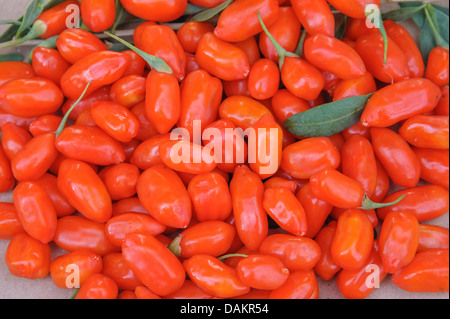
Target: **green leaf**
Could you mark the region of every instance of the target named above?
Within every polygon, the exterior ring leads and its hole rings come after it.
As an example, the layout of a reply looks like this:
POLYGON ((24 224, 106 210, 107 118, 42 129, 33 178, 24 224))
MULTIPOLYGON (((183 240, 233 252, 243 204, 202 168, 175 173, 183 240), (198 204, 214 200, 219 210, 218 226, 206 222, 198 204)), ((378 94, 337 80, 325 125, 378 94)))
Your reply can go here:
POLYGON ((0 62, 13 61, 22 61, 24 60, 24 56, 18 53, 12 53, 10 54, 0 55, 0 62))
POLYGON ((447 49, 449 48, 449 17, 442 12, 438 10, 434 10, 433 6, 427 6, 424 11, 425 13, 425 21, 420 33, 420 39, 419 44, 422 55, 426 64, 430 53, 436 46, 440 46, 447 49))
POLYGON ((341 17, 336 26, 335 33, 335 38, 339 39, 340 41, 344 37, 345 31, 346 30, 348 17, 344 15, 344 16, 341 17))
POLYGON ((205 21, 209 20, 217 15, 227 8, 234 0, 228 0, 217 6, 213 8, 208 9, 201 12, 192 17, 191 21, 205 21))
POLYGON ((22 19, 21 24, 15 35, 15 39, 17 39, 21 38, 24 32, 32 25, 42 12, 44 10, 45 0, 33 0, 28 6, 22 19))
POLYGON ((164 72, 166 73, 173 74, 173 72, 169 65, 162 59, 156 56, 151 55, 137 48, 131 44, 124 40, 114 35, 109 32, 105 31, 104 34, 114 39, 120 43, 124 45, 135 52, 143 58, 148 64, 151 68, 156 70, 160 72, 164 72))
POLYGON ((294 53, 295 54, 300 57, 303 57, 303 51, 305 39, 306 39, 307 31, 304 29, 301 34, 300 37, 297 47, 294 53))
POLYGON ((112 27, 110 28, 110 32, 113 34, 115 34, 118 27, 125 22, 130 15, 124 8, 121 3, 120 0, 116 0, 116 18, 114 23, 112 27))
POLYGON ((446 15, 449 16, 449 8, 434 4, 431 4, 432 7, 437 10, 440 11, 446 15))
POLYGON ((308 137, 319 137, 326 136, 328 137, 341 132, 346 129, 358 123, 360 120, 361 115, 369 99, 374 94, 352 97, 321 105, 300 113, 294 115, 288 118, 283 124, 286 129, 291 133, 297 136, 308 137))
MULTIPOLYGON (((0 37, 0 43, 2 43, 10 41, 13 39, 19 28, 20 22, 18 26, 18 24, 14 24, 9 27, 0 37)), ((21 21, 19 20, 18 20, 19 22, 21 21)))
POLYGON ((400 21, 406 20, 411 18, 415 15, 421 12, 426 6, 426 4, 421 4, 423 5, 412 7, 406 7, 390 11, 382 14, 383 19, 387 20, 400 21))
POLYGON ((434 38, 433 31, 431 25, 428 21, 426 18, 423 26, 420 32, 420 37, 419 42, 420 50, 422 54, 425 64, 427 63, 429 54, 436 45, 434 38))
POLYGON ((376 203, 371 200, 370 199, 368 196, 365 196, 363 200, 362 207, 359 207, 359 209, 364 210, 371 210, 376 209, 393 206, 397 204, 401 201, 407 196, 405 195, 403 195, 399 197, 399 198, 392 202, 388 203, 376 203))
MULTIPOLYGON (((420 11, 415 14, 411 16, 411 17, 416 24, 421 28, 424 26, 425 20, 425 15, 424 11, 420 11)), ((413 7, 417 7, 422 5, 424 3, 420 2, 415 2, 400 2, 399 5, 402 8, 413 7)))
POLYGON ((59 4, 64 2, 65 1, 67 0, 52 0, 48 2, 44 7, 44 11, 54 7, 59 4))

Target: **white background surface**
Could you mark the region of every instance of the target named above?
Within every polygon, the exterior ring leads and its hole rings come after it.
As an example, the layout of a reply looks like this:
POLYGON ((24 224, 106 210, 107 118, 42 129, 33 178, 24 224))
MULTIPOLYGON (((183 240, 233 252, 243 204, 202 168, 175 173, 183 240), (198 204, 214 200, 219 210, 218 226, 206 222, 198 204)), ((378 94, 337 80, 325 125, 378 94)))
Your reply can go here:
MULTIPOLYGON (((5 240, 0 240, 0 299, 66 299, 71 297, 74 291, 70 290, 57 288, 53 283, 50 276, 39 280, 31 280, 23 278, 16 278, 10 274, 5 264, 4 257, 7 245, 9 241, 5 240)), ((373 292, 368 299, 449 299, 449 293, 428 294, 416 293, 410 293, 402 290, 393 284, 388 276, 381 284, 381 287, 373 292)), ((0 0, 0 20, 14 20, 20 17, 24 12, 29 0, 0 0)), ((320 299, 341 299, 343 298, 336 286, 334 279, 326 282, 319 279, 320 299)), ((434 224, 449 228, 449 220, 448 213, 443 216, 427 223, 434 224)), ((52 244, 53 250, 52 257, 55 257, 65 252, 52 244)), ((0 201, 11 201, 11 192, 4 194, 0 194, 0 201)), ((416 32, 414 25, 407 23, 408 28, 416 32)), ((448 1, 435 1, 438 3, 448 6, 448 1)), ((6 26, 0 26, 0 32, 4 30, 6 26)), ((0 54, 7 52, 0 49, 0 54)))

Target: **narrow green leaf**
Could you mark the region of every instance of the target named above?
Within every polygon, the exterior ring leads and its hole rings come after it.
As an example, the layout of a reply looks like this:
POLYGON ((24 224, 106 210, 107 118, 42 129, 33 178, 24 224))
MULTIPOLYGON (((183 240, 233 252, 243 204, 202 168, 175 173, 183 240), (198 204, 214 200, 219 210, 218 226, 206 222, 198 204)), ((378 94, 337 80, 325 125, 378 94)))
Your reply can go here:
MULTIPOLYGON (((9 27, 0 37, 0 43, 2 43, 10 41, 13 39, 19 28, 20 23, 18 24, 14 24, 9 27)), ((19 22, 21 21, 19 20, 18 20, 19 22)))
MULTIPOLYGON (((284 62, 286 56, 294 57, 298 57, 295 53, 289 52, 280 45, 277 41, 270 33, 262 19, 262 18, 259 11, 258 10, 257 14, 260 24, 263 30, 268 37, 275 49, 278 55, 279 63, 278 62, 280 70, 283 66, 284 62)), ((301 45, 300 42, 299 45, 301 45)))
POLYGON ((433 6, 429 6, 429 11, 433 18, 433 21, 435 24, 440 36, 447 44, 448 46, 449 40, 449 16, 442 12, 442 11, 432 9, 434 8, 433 6))
POLYGON ((8 20, 0 20, 0 25, 16 25, 20 26, 21 22, 20 21, 8 20))
POLYGON ((406 7, 390 11, 382 14, 383 19, 387 20, 400 21, 406 20, 411 18, 415 15, 422 11, 426 7, 426 3, 416 7, 406 7))
POLYGON ((82 93, 78 99, 74 102, 70 108, 66 113, 63 118, 58 128, 55 132, 56 136, 58 137, 64 129, 71 113, 79 102, 84 98, 90 85, 91 85, 92 81, 89 81, 85 87, 82 93))
POLYGON ((431 25, 427 19, 426 18, 423 26, 420 32, 419 45, 425 64, 427 63, 428 59, 428 57, 433 48, 436 47, 436 44, 433 32, 431 25))
POLYGON ((192 17, 191 21, 205 21, 209 20, 217 15, 227 8, 234 0, 228 0, 217 6, 213 8, 208 9, 201 12, 192 17))
POLYGON ((10 54, 0 55, 0 62, 13 61, 22 61, 24 60, 24 56, 18 53, 12 53, 10 54))
POLYGON ((449 16, 449 8, 434 4, 431 4, 432 7, 437 10, 442 12, 443 13, 447 16, 449 16))
POLYGON ((335 31, 335 38, 339 39, 340 41, 344 37, 345 31, 346 30, 348 17, 344 15, 343 15, 338 22, 335 31))
POLYGON ((116 0, 116 18, 114 23, 112 27, 110 28, 110 32, 113 34, 115 34, 118 27, 125 22, 130 15, 124 8, 121 3, 120 0, 116 0))
POLYGON ((303 57, 303 53, 304 43, 306 38, 307 32, 304 28, 300 36, 299 42, 296 49, 294 53, 298 56, 301 57, 303 57))
POLYGON ((392 202, 388 203, 378 203, 374 202, 367 196, 364 197, 362 205, 359 209, 364 210, 371 210, 376 209, 393 206, 397 204, 401 201, 407 196, 405 195, 403 195, 399 197, 399 198, 392 202))
POLYGON ((250 255, 245 254, 234 253, 230 254, 223 255, 217 258, 221 261, 223 261, 228 258, 237 257, 241 257, 245 258, 249 256, 250 255))
POLYGON ((52 0, 48 2, 44 7, 44 11, 52 8, 59 4, 64 2, 65 1, 67 0, 52 0))
POLYGON ((183 12, 183 16, 186 16, 195 15, 206 10, 208 10, 208 8, 198 6, 191 3, 188 3, 188 5, 184 13, 183 12))
POLYGON ((2 46, 1 48, 5 48, 21 44, 26 42, 30 40, 36 39, 46 32, 47 28, 47 26, 45 22, 38 20, 33 24, 33 26, 32 27, 26 35, 16 40, 11 41, 2 46))
MULTIPOLYGON (((420 11, 411 16, 411 17, 416 24, 421 28, 424 26, 425 20, 425 15, 424 11, 420 11)), ((400 2, 399 5, 402 8, 414 7, 418 7, 422 5, 423 4, 422 2, 414 1, 412 2, 400 2)))
POLYGON ((166 73, 173 74, 173 72, 169 65, 162 59, 156 56, 151 55, 137 48, 133 45, 122 39, 114 35, 109 32, 106 31, 103 33, 124 45, 138 54, 148 63, 151 68, 156 70, 160 72, 164 72, 166 73))
POLYGON ((42 12, 44 10, 45 0, 33 0, 28 6, 23 17, 21 24, 15 36, 15 40, 21 38, 23 34, 28 28, 32 26, 35 21, 39 16, 42 12))
POLYGON ((319 137, 326 136, 328 137, 341 132, 346 129, 358 123, 360 120, 361 115, 369 99, 373 94, 368 95, 352 97, 329 103, 318 106, 304 112, 299 113, 288 118, 283 124, 286 129, 291 133, 297 136, 308 137, 319 137))

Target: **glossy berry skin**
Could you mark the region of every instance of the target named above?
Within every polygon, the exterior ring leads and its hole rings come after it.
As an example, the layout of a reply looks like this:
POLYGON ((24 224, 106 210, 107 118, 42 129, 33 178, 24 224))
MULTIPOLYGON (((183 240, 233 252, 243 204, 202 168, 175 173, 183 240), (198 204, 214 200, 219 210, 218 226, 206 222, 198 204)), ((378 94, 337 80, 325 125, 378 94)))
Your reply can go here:
POLYGON ((183 48, 185 52, 194 54, 196 52, 198 44, 202 36, 208 32, 213 32, 214 28, 214 25, 208 22, 204 21, 189 21, 184 23, 176 33, 179 41, 183 48))
POLYGON ((56 41, 57 48, 59 53, 63 56, 65 60, 71 64, 73 64, 85 57, 93 53, 101 51, 108 50, 105 44, 93 34, 91 32, 78 28, 71 28, 62 32, 58 37, 56 41))
POLYGON ((250 170, 247 166, 238 166, 235 170, 233 177, 230 184, 230 191, 233 207, 233 212, 236 224, 237 233, 246 247, 252 250, 256 250, 268 234, 268 222, 267 215, 263 208, 264 192, 264 186, 258 175, 250 170))
POLYGON ((267 59, 260 59, 254 63, 251 68, 248 80, 248 88, 250 93, 252 97, 258 100, 263 100, 271 98, 277 92, 279 88, 280 78, 280 72, 278 67, 276 63, 271 60, 267 59))
POLYGON ((419 245, 417 249, 417 253, 423 251, 430 249, 449 249, 449 229, 443 226, 424 224, 419 224, 419 245))
POLYGON ((234 227, 223 221, 205 221, 194 225, 183 231, 178 237, 180 240, 176 252, 179 250, 179 257, 184 259, 192 257, 198 254, 205 254, 217 257, 226 253, 230 247, 233 241, 236 232, 234 227))
POLYGON ((141 281, 137 277, 135 273, 131 270, 121 252, 112 252, 102 257, 103 262, 102 273, 115 281, 118 286, 120 290, 134 290, 138 287, 142 285, 141 281))
POLYGON ((1 202, 0 205, 0 239, 10 239, 17 234, 25 231, 19 219, 17 211, 13 203, 1 202))
POLYGON ((387 215, 392 212, 407 212, 414 215, 421 223, 441 216, 447 212, 449 208, 448 189, 443 188, 442 186, 434 185, 424 185, 405 189, 399 190, 390 194, 385 198, 384 202, 393 201, 401 196, 406 195, 402 201, 395 205, 388 207, 377 209, 377 215, 382 219, 386 218, 387 215))
POLYGON ((245 284, 255 289, 270 290, 276 289, 285 283, 289 276, 289 271, 279 259, 275 257, 267 255, 252 255, 243 259, 238 263, 237 272, 240 280, 245 284))
POLYGON ((11 160, 11 168, 15 178, 19 181, 36 180, 42 177, 50 168, 56 159, 57 155, 57 151, 55 147, 55 133, 47 133, 33 138, 26 144, 23 147, 11 160))
POLYGON ((28 78, 35 77, 35 75, 32 67, 29 63, 17 61, 5 61, 0 63, 0 86, 9 81, 15 79, 28 78))
POLYGON ((417 115, 411 117, 403 123, 399 130, 399 134, 411 145, 421 148, 425 148, 445 150, 449 149, 449 116, 429 115, 417 115))
POLYGON ((163 165, 156 165, 143 172, 139 178, 137 184, 137 194, 143 205, 153 218, 167 226, 178 228, 186 228, 190 221, 192 214, 192 206, 190 198, 185 186, 179 176, 171 169, 163 165))
POLYGON ((151 235, 137 234, 127 234, 122 245, 122 252, 126 262, 143 284, 156 294, 162 296, 170 294, 180 289, 184 282, 185 278, 185 272, 181 263, 176 256, 159 241, 151 235))
POLYGON ((386 170, 393 183, 405 187, 413 187, 417 185, 420 179, 420 164, 415 154, 407 142, 397 133, 387 128, 371 128, 371 139, 374 151, 376 156, 386 170))
POLYGON ((223 86, 221 81, 204 70, 195 70, 188 75, 183 83, 181 90, 181 101, 180 116, 176 126, 179 128, 183 128, 187 130, 192 137, 193 135, 194 121, 201 121, 201 125, 203 129, 215 121, 217 117, 218 110, 222 100, 223 90, 223 86))
POLYGON ((199 42, 196 53, 196 59, 200 67, 222 80, 229 81, 244 79, 247 77, 250 71, 250 65, 248 57, 244 51, 238 47, 228 42, 221 40, 211 32, 204 34, 199 42))
POLYGON ((175 32, 170 27, 162 25, 154 25, 152 26, 148 26, 143 30, 141 39, 142 45, 142 50, 151 55, 156 56, 164 60, 169 66, 177 80, 181 82, 185 78, 186 58, 183 47, 179 41, 175 32))
POLYGON ((325 0, 293 0, 291 4, 301 24, 310 35, 320 34, 321 33, 325 34, 329 36, 334 36, 335 20, 332 12, 328 4, 325 0))
POLYGON ((71 64, 65 60, 58 50, 49 48, 42 47, 38 47, 33 50, 32 55, 32 63, 33 70, 36 76, 49 79, 53 81, 58 85, 62 76, 69 68, 71 64))
POLYGON ((45 10, 36 18, 35 22, 40 21, 44 23, 46 27, 45 32, 39 38, 46 39, 58 35, 68 27, 66 21, 73 12, 74 6, 77 10, 79 6, 79 2, 75 0, 67 0, 49 9, 45 10))
POLYGON ((86 280, 80 288, 76 295, 75 299, 117 299, 118 293, 118 286, 113 280, 106 276, 102 274, 93 274, 86 280))
POLYGON ((340 164, 341 158, 339 153, 330 139, 326 137, 319 137, 317 138, 309 138, 302 140, 290 145, 283 149, 283 153, 281 167, 283 170, 294 178, 307 179, 325 169, 336 169, 340 164))
POLYGON ((442 94, 440 88, 427 79, 415 78, 389 85, 379 90, 370 98, 364 111, 361 117, 362 124, 367 127, 389 127, 412 116, 429 112, 436 107, 442 94))
POLYGON ((449 152, 445 150, 428 149, 418 148, 412 148, 418 158, 421 165, 421 179, 422 179, 430 183, 438 185, 448 189, 449 187, 449 152))
POLYGON ((193 282, 209 294, 219 298, 228 298, 240 296, 250 291, 250 287, 241 282, 235 269, 228 266, 215 257, 202 254, 198 254, 184 261, 183 264, 186 273, 193 282))
POLYGON ((70 252, 81 250, 88 250, 103 256, 112 252, 120 251, 120 247, 113 245, 106 235, 105 228, 105 224, 92 221, 84 217, 75 215, 70 215, 58 219, 57 229, 53 240, 60 248, 70 252))
POLYGON ((375 156, 372 145, 369 140, 358 134, 354 134, 344 144, 341 150, 342 168, 342 172, 346 175, 360 182, 363 187, 366 194, 370 196, 375 191, 377 184, 377 165, 375 156))
POLYGON ((371 4, 375 5, 379 7, 381 2, 378 0, 352 0, 348 1, 342 0, 327 0, 331 5, 339 11, 350 17, 357 19, 364 19, 366 18, 365 14, 365 10, 367 5, 371 4))
POLYGON ((100 222, 104 222, 108 221, 112 214, 112 200, 103 182, 91 166, 81 161, 66 159, 61 163, 57 179, 57 184, 59 189, 73 207, 87 218, 93 221, 100 222))
POLYGON ((43 78, 33 77, 35 78, 11 80, 0 87, 0 109, 13 115, 30 118, 55 112, 62 104, 64 97, 60 89, 53 81, 43 78))
POLYGON ((373 248, 373 229, 372 224, 367 216, 360 210, 348 210, 339 216, 335 236, 331 245, 331 255, 333 259, 338 265, 344 269, 355 270, 361 268, 366 262, 373 248))
POLYGON ((81 12, 81 17, 85 25, 93 32, 97 33, 102 32, 112 27, 115 21, 116 15, 116 4, 114 0, 109 0, 100 2, 91 0, 83 1, 82 0, 80 8, 81 12))
POLYGON ((435 47, 430 53, 426 70, 425 77, 433 82, 440 87, 445 86, 449 84, 449 50, 439 47, 435 47))
POLYGON ((294 95, 305 100, 310 101, 316 100, 319 96, 325 85, 325 81, 321 72, 314 66, 305 59, 296 57, 286 57, 283 65, 281 69, 281 80, 285 87, 294 95))
POLYGON ((146 95, 145 77, 137 75, 129 75, 123 77, 112 85, 110 93, 111 100, 127 108, 131 108, 136 105, 140 102, 144 100, 146 95))
POLYGON ((420 78, 424 76, 425 69, 424 60, 422 55, 414 39, 405 27, 391 20, 384 21, 384 26, 386 30, 387 35, 401 48, 404 53, 407 60, 408 65, 410 73, 412 78, 420 78))
POLYGON ((361 207, 364 196, 364 190, 361 184, 354 179, 347 176, 336 170, 324 170, 317 174, 311 177, 310 181, 312 192, 320 199, 336 207, 348 209, 361 207))
MULTIPOLYGON (((269 32, 284 49, 289 52, 294 52, 298 43, 300 35, 301 25, 292 7, 290 6, 281 6, 276 20, 269 26, 266 25, 269 31, 269 32)), ((263 31, 259 35, 259 40, 258 44, 261 52, 264 57, 273 61, 274 62, 278 62, 278 54, 275 49, 275 48, 268 37, 263 31)))
POLYGON ((336 231, 337 225, 337 221, 332 221, 322 228, 317 235, 314 240, 319 245, 321 253, 320 257, 314 268, 315 273, 323 279, 327 281, 332 279, 342 268, 333 260, 331 253, 331 247, 336 231))
POLYGON ((82 285, 91 275, 102 272, 103 265, 102 256, 88 250, 81 250, 79 251, 69 252, 61 255, 53 259, 50 265, 50 274, 55 285, 60 288, 79 288, 78 284, 82 285), (74 273, 75 269, 79 270, 79 277, 76 279, 71 277, 74 273))
POLYGON ((9 243, 5 253, 5 262, 8 269, 13 276, 31 279, 39 279, 48 276, 51 259, 51 250, 49 245, 45 244, 25 233, 18 233, 13 237, 9 243))
POLYGON ((385 218, 381 230, 379 238, 380 254, 386 272, 390 273, 394 273, 410 263, 413 260, 416 253, 419 242, 419 223, 416 217, 412 214, 405 212, 390 212, 385 218))
POLYGON ((164 0, 152 0, 143 2, 138 0, 121 0, 120 2, 129 13, 145 20, 164 22, 172 21, 178 19, 184 12, 187 6, 187 0, 172 0, 168 1, 164 0))
POLYGON ((167 134, 175 125, 179 121, 181 113, 181 93, 179 84, 175 76, 165 73, 153 70, 148 75, 146 81, 145 113, 148 119, 155 127, 160 134, 167 134))
POLYGON ((205 174, 197 175, 190 181, 187 189, 191 198, 193 207, 193 216, 200 222, 212 220, 219 220, 224 221, 229 217, 232 211, 232 202, 228 184, 225 179, 221 175, 214 172, 212 172, 205 174))
POLYGON ((97 165, 107 166, 112 164, 116 164, 124 162, 126 158, 122 144, 110 136, 101 129, 97 127, 78 125, 74 125, 66 128, 59 135, 56 140, 56 149, 65 156, 74 159, 97 165), (86 139, 90 141, 90 143, 85 143, 86 139))
POLYGON ((317 299, 318 282, 313 270, 306 271, 302 270, 297 270, 299 271, 291 272, 286 282, 280 287, 274 290, 272 290, 269 296, 269 299, 317 299))
POLYGON ((269 26, 276 20, 279 10, 279 6, 277 1, 273 0, 237 0, 228 6, 220 15, 214 33, 219 39, 229 42, 237 42, 245 40, 263 31, 257 15, 257 12, 259 12, 264 23, 269 26))
POLYGON ((125 54, 111 51, 99 51, 85 57, 73 64, 64 74, 61 79, 60 86, 65 96, 75 100, 79 98, 89 82, 92 81, 86 93, 87 95, 102 87, 113 83, 122 77, 129 63, 127 56, 125 54))
POLYGON ((266 190, 264 194, 264 200, 263 204, 265 210, 272 219, 283 229, 292 234, 300 237, 306 234, 308 227, 305 210, 293 193, 289 189, 282 187, 272 188, 266 190))
POLYGON ((331 72, 341 79, 355 79, 364 76, 367 71, 363 61, 355 50, 343 42, 333 37, 327 36, 323 34, 317 34, 306 39, 304 46, 304 55, 307 60, 319 69, 331 72))
POLYGON ((41 185, 33 182, 21 182, 15 187, 13 194, 13 199, 18 215, 20 221, 25 230, 29 235, 45 244, 49 243, 52 240, 56 230, 57 224, 57 216, 51 200, 46 191, 41 185))
POLYGON ((395 285, 406 291, 413 292, 448 292, 449 290, 448 282, 449 274, 448 267, 449 257, 449 249, 430 249, 425 251, 418 253, 411 262, 392 275, 392 279, 395 285))
POLYGON ((299 270, 308 270, 313 268, 318 262, 321 256, 321 250, 319 245, 312 239, 304 237, 299 237, 288 234, 274 234, 265 238, 259 249, 260 253, 273 256, 279 258, 288 269, 292 272, 299 270))
POLYGON ((365 299, 377 288, 376 284, 382 282, 387 275, 386 271, 385 271, 380 257, 378 244, 375 242, 369 257, 366 262, 360 269, 350 270, 345 269, 339 272, 336 278, 336 283, 341 294, 348 299, 365 299), (373 278, 377 278, 375 282, 373 278))
POLYGON ((150 215, 146 214, 138 213, 130 213, 121 214, 113 217, 106 223, 105 227, 105 231, 107 236, 111 243, 117 246, 121 246, 126 234, 131 233, 141 233, 156 236, 162 233, 166 230, 166 226, 160 223, 153 219, 150 215))
POLYGON ((356 50, 364 62, 368 71, 378 80, 385 83, 395 83, 410 78, 410 73, 407 58, 401 49, 392 39, 388 37, 388 51, 386 64, 384 64, 384 41, 380 32, 370 32, 359 37, 356 42, 356 50))
POLYGON ((91 107, 91 114, 95 123, 109 135, 120 142, 125 143, 130 141, 137 136, 140 127, 140 123, 136 116, 127 108, 117 103, 109 101, 95 101, 91 107))

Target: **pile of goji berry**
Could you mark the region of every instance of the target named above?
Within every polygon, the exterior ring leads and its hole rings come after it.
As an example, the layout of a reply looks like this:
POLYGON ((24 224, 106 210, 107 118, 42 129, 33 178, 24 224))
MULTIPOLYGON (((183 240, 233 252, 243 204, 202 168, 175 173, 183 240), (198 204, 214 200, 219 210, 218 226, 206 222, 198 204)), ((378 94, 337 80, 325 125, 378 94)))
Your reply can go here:
POLYGON ((380 8, 380 0, 149 0, 55 1, 43 9, 33 0, 26 15, 9 29, 25 41, 38 37, 45 41, 33 49, 30 61, 0 61, 0 193, 12 191, 13 202, 0 202, 0 238, 9 242, 4 259, 12 275, 32 279, 50 276, 58 288, 78 288, 75 299, 179 299, 190 298, 319 299, 318 278, 334 281, 345 298, 366 298, 374 291, 373 272, 376 268, 379 282, 389 280, 407 292, 449 292, 449 229, 426 222, 449 213, 449 67, 448 30, 438 23, 448 15, 444 8, 425 3, 412 14, 403 7, 376 26, 377 19, 369 20, 368 4, 380 8), (420 48, 408 30, 393 18, 406 13, 417 22, 423 13, 423 29, 432 24, 435 37, 423 37, 420 48), (80 7, 82 26, 67 29, 68 5, 80 7), (137 22, 130 43, 117 36, 118 26, 137 22), (52 258, 50 242, 67 252, 52 258), (190 151, 186 161, 176 161, 179 151, 190 151), (31 19, 33 9, 40 8, 38 17, 31 19), (185 134, 174 139, 174 128, 185 134), (203 155, 196 162, 194 153, 203 155))

